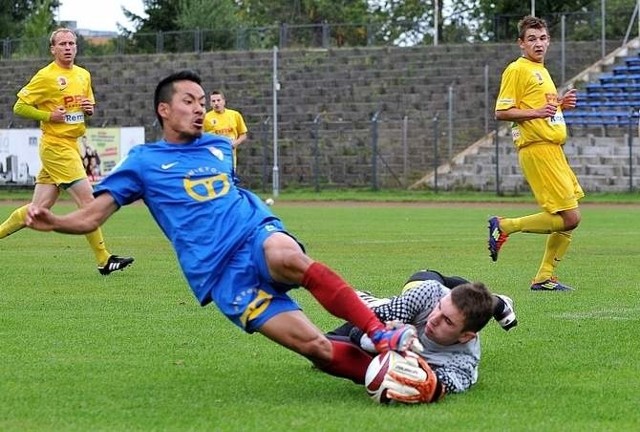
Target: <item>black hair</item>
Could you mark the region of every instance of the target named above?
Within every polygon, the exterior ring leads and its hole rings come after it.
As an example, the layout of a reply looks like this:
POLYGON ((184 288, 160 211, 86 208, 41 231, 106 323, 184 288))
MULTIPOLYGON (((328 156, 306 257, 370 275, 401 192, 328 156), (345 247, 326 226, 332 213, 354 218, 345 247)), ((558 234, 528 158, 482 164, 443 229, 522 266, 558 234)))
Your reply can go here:
POLYGON ((161 80, 156 87, 154 94, 154 107, 157 119, 161 127, 163 126, 163 121, 158 112, 159 103, 169 103, 175 91, 174 83, 178 81, 191 81, 201 86, 201 78, 195 71, 189 70, 180 70, 182 71, 175 72, 161 80))

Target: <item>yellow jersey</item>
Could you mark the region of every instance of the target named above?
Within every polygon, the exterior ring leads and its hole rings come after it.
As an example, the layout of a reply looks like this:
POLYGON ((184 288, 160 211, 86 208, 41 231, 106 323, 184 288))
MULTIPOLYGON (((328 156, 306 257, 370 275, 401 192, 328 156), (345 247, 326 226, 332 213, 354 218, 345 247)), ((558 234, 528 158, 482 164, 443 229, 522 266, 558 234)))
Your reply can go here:
POLYGON ((549 103, 558 105, 558 110, 553 117, 516 122, 512 122, 512 136, 515 146, 519 148, 536 143, 548 143, 562 145, 566 140, 567 133, 564 119, 560 106, 557 90, 544 64, 531 61, 521 56, 520 58, 508 65, 502 75, 501 85, 495 108, 496 111, 505 110, 514 107, 520 109, 538 109, 549 103))
POLYGON ((207 132, 228 137, 233 141, 243 134, 246 134, 248 130, 241 114, 237 111, 230 109, 225 109, 221 114, 213 110, 206 113, 204 121, 204 131, 207 132))
POLYGON ((45 111, 53 111, 61 105, 66 111, 64 123, 40 122, 44 140, 48 136, 73 140, 73 145, 76 145, 75 140, 84 134, 86 129, 85 120, 85 115, 81 107, 82 99, 87 98, 95 105, 95 100, 92 88, 90 73, 85 69, 75 65, 71 69, 63 68, 52 62, 37 72, 26 86, 21 89, 16 96, 24 103, 45 111))

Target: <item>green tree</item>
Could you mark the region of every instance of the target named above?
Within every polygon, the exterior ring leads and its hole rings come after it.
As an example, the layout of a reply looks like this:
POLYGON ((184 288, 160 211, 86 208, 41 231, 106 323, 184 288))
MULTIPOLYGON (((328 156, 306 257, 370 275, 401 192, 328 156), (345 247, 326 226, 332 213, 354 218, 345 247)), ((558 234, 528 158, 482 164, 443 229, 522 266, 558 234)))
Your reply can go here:
POLYGON ((198 29, 202 38, 202 49, 207 50, 226 49, 230 49, 234 47, 236 33, 239 29, 240 25, 239 10, 236 4, 233 0, 219 0, 215 2, 208 0, 180 0, 177 21, 178 27, 184 31, 194 29, 198 29))
MULTIPOLYGON (((599 38, 601 33, 601 25, 600 20, 602 0, 565 0, 561 2, 554 0, 535 0, 536 16, 546 19, 552 35, 559 35, 561 31, 561 21, 564 14, 566 37, 574 40, 584 39, 591 40, 599 38)), ((478 39, 502 41, 507 40, 516 40, 517 23, 522 17, 531 13, 531 2, 519 0, 503 0, 499 1, 485 0, 474 0, 478 3, 472 8, 465 11, 466 23, 477 23, 476 32, 478 39)), ((606 33, 608 38, 618 38, 625 34, 633 10, 636 4, 636 0, 606 0, 606 33)), ((455 5, 461 10, 465 10, 465 0, 453 0, 455 5)))
POLYGON ((336 45, 361 45, 367 42, 367 27, 372 17, 367 0, 238 0, 239 10, 239 17, 244 25, 250 27, 268 27, 281 31, 276 39, 287 46, 308 45, 322 46, 331 42, 336 45))
POLYGON ((119 24, 118 28, 123 38, 128 41, 126 51, 128 53, 152 53, 159 49, 162 51, 174 51, 178 50, 171 36, 176 34, 174 33, 179 30, 178 20, 179 6, 180 0, 143 0, 144 9, 146 16, 137 15, 122 6, 123 13, 128 20, 133 24, 134 30, 130 31, 119 24))
MULTIPOLYGON (((126 18, 134 24, 135 31, 140 33, 164 31, 174 31, 179 29, 178 20, 180 6, 181 0, 143 0, 146 17, 140 16, 130 11, 124 7, 121 7, 126 18)), ((121 25, 120 28, 124 33, 129 33, 121 25)))
POLYGON ((39 56, 46 57, 49 53, 49 43, 48 39, 51 32, 57 26, 54 18, 53 9, 55 0, 38 0, 34 2, 35 8, 31 14, 24 19, 22 40, 16 51, 16 55, 23 57, 35 57, 39 56))
POLYGON ((376 41, 405 45, 415 45, 423 42, 425 38, 430 39, 433 37, 434 9, 437 3, 440 10, 442 9, 442 0, 436 2, 433 0, 426 1, 416 0, 377 0, 371 2, 372 11, 377 28, 375 35, 376 41))
MULTIPOLYGON (((42 2, 37 0, 0 0, 0 39, 17 39, 22 38, 25 34, 24 21, 36 11, 42 2)), ((53 18, 53 11, 58 7, 60 2, 57 0, 50 1, 49 10, 53 18)))

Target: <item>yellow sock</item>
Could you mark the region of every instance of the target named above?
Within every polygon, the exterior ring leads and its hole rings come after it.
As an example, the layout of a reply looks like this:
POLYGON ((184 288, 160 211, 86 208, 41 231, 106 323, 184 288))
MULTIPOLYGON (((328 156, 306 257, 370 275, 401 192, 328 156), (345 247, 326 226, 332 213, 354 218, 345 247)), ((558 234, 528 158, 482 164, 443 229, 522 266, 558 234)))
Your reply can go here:
POLYGON ((4 238, 16 232, 25 227, 25 222, 27 211, 28 205, 25 205, 13 211, 11 215, 0 225, 0 239, 4 238))
POLYGON ((97 262, 99 266, 105 265, 110 255, 105 246, 103 237, 100 227, 98 229, 92 232, 85 235, 88 242, 95 255, 97 262))
POLYGON ((510 234, 514 232, 537 233, 542 234, 547 234, 564 230, 564 222, 561 216, 544 212, 539 213, 519 218, 505 218, 500 221, 500 227, 506 234, 510 234))
POLYGON ((534 279, 534 283, 541 282, 551 278, 554 274, 557 266, 564 256, 571 242, 571 231, 562 231, 550 234, 547 239, 545 251, 540 267, 534 279))

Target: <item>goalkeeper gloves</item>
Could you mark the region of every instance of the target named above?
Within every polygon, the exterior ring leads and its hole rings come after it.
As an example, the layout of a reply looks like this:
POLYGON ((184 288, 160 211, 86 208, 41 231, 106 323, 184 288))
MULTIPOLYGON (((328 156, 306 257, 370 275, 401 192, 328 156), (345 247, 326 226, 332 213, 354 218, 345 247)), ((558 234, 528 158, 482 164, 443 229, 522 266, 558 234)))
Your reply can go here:
POLYGON ((396 385, 390 385, 386 395, 393 400, 404 403, 431 403, 436 402, 444 397, 445 393, 445 389, 438 380, 434 372, 423 358, 413 353, 408 352, 403 355, 408 362, 399 364, 388 371, 385 380, 393 381, 396 385))

